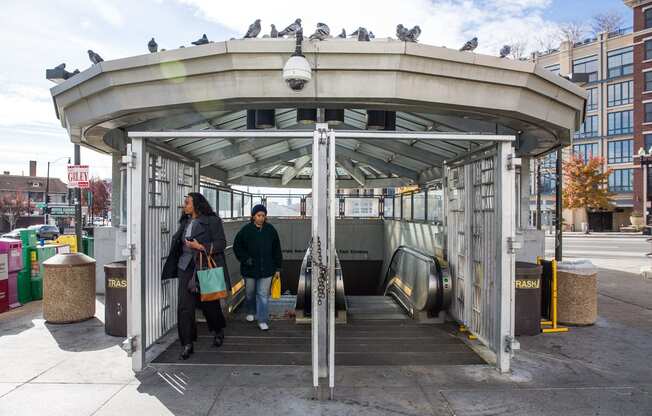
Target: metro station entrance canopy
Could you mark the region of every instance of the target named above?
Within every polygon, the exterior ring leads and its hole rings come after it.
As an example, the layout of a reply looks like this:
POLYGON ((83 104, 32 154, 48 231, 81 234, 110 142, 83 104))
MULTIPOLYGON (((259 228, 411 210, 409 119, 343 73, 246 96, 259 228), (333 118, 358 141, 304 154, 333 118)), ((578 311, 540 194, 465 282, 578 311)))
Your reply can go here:
MULTIPOLYGON (((200 162, 201 174, 227 183, 265 186, 310 187, 310 139, 293 137, 292 130, 313 131, 314 125, 302 124, 302 110, 317 109, 340 110, 335 123, 328 126, 337 130, 362 130, 371 128, 367 110, 382 110, 396 113, 392 128, 398 132, 495 134, 516 136, 516 147, 520 156, 535 155, 559 145, 569 145, 571 131, 576 131, 583 117, 585 91, 570 82, 530 63, 387 39, 376 39, 371 42, 335 39, 303 43, 303 52, 312 69, 312 80, 300 91, 291 90, 282 79, 282 70, 293 49, 294 40, 274 39, 243 39, 209 44, 102 62, 51 89, 57 113, 73 142, 107 153, 125 152, 129 131, 172 131, 247 130, 247 110, 275 110, 264 126, 276 135, 274 140, 257 141, 253 138, 225 138, 207 141, 197 137, 168 137, 161 145, 200 162)), ((482 140, 448 142, 443 135, 440 140, 397 139, 390 142, 367 138, 347 137, 338 142, 337 176, 341 187, 385 187, 422 183, 438 175, 430 169, 480 146, 482 140)))
MULTIPOLYGON (((499 371, 509 371, 511 354, 518 345, 514 337, 514 286, 517 209, 527 198, 528 163, 522 164, 519 184, 515 178, 520 157, 526 159, 569 144, 571 132, 577 130, 584 116, 585 90, 533 64, 389 39, 367 42, 333 39, 317 42, 303 42, 303 51, 312 72, 311 80, 300 90, 291 89, 282 78, 295 41, 278 39, 243 39, 161 52, 100 63, 51 89, 58 116, 74 142, 112 155, 126 170, 121 192, 125 194, 129 303, 128 349, 133 355, 133 369, 140 370, 160 351, 161 341, 175 325, 176 295, 174 287, 160 281, 161 259, 168 255, 170 230, 176 222, 183 195, 199 188, 200 178, 245 185, 312 188, 312 233, 306 257, 312 253, 310 270, 320 271, 303 280, 310 283, 312 300, 312 356, 314 387, 320 386, 327 375, 333 392, 335 360, 334 355, 337 253, 335 247, 336 189, 351 187, 379 188, 426 184, 442 179, 444 210, 440 228, 423 230, 427 234, 442 233, 451 281, 445 288, 453 292, 447 313, 466 326, 492 353, 499 371)), ((427 284, 398 285, 408 298, 431 296, 427 284)), ((228 301, 242 295, 242 276, 230 276, 240 280, 228 301)))

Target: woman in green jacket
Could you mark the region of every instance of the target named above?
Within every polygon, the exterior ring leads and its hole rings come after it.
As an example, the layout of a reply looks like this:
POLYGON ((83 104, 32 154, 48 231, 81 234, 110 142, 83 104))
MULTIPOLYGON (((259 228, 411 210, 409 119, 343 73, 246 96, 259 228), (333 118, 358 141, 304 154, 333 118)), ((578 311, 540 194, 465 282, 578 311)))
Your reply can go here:
POLYGON ((236 236, 233 245, 234 252, 241 265, 241 275, 245 278, 246 294, 247 321, 252 322, 256 319, 261 330, 268 330, 268 298, 272 277, 280 275, 282 260, 281 246, 278 234, 274 227, 266 221, 267 211, 265 205, 259 204, 252 208, 250 223, 243 226, 236 236))

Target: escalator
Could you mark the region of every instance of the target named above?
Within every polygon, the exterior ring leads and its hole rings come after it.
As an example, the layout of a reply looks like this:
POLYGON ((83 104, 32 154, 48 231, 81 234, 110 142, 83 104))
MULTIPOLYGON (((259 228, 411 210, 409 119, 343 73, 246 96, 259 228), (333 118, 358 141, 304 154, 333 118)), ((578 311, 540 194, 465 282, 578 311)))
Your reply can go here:
MULTIPOLYGON (((336 258, 336 304, 335 361, 337 366, 466 365, 486 363, 457 336, 455 326, 440 319, 450 303, 451 282, 446 270, 435 258, 408 247, 400 247, 393 255, 387 271, 376 293, 363 296, 346 296, 343 275, 339 260, 336 258)), ((290 315, 272 320, 269 331, 262 332, 253 324, 245 322, 243 308, 239 308, 232 313, 225 331, 226 337, 224 345, 218 349, 209 345, 212 339, 203 323, 199 324, 199 340, 195 347, 195 353, 188 362, 180 363, 177 358, 181 348, 177 342, 156 359, 153 363, 223 365, 311 365, 311 326, 306 324, 311 320, 311 259, 309 248, 303 258, 296 296, 287 294, 273 304, 287 308, 294 308, 295 319, 290 315)))

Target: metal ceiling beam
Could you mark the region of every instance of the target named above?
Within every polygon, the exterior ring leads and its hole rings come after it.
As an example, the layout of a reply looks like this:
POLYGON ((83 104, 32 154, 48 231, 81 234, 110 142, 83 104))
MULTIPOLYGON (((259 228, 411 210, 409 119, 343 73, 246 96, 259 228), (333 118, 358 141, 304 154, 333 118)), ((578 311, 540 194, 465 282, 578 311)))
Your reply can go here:
POLYGON ((249 139, 245 139, 218 150, 212 151, 199 156, 200 166, 206 166, 218 163, 241 155, 247 153, 267 147, 286 141, 285 139, 265 140, 249 139))
POLYGON ((291 160, 306 155, 310 154, 311 150, 312 142, 308 142, 288 151, 283 152, 277 155, 272 156, 265 159, 258 160, 254 162, 238 168, 228 171, 227 174, 228 180, 233 180, 249 174, 253 172, 265 169, 284 161, 291 160))
POLYGON ((398 175, 404 177, 411 179, 416 182, 418 178, 418 174, 417 172, 398 165, 381 160, 358 151, 354 151, 338 144, 336 154, 339 153, 344 156, 369 165, 380 171, 386 173, 388 177, 390 172, 398 175))
MULTIPOLYGON (((298 188, 311 189, 311 179, 294 179, 284 186, 281 185, 281 178, 244 176, 232 182, 234 184, 249 186, 266 187, 275 187, 298 188)), ((399 187, 409 185, 410 181, 404 178, 382 178, 380 179, 367 179, 365 186, 369 188, 378 188, 399 187)), ((358 182, 352 179, 339 179, 337 182, 337 188, 359 188, 360 186, 358 182)))
POLYGON ((353 165, 350 159, 340 156, 338 156, 338 152, 336 150, 336 160, 340 167, 346 171, 349 175, 354 180, 362 187, 365 187, 366 179, 365 175, 359 167, 353 165))
POLYGON ((307 155, 297 158, 294 163, 294 166, 286 169, 282 176, 282 180, 281 182, 284 187, 290 180, 294 179, 299 172, 311 161, 311 155, 307 155))
POLYGON ((368 140, 364 139, 359 139, 362 143, 366 143, 378 147, 378 148, 393 152, 405 157, 411 159, 427 164, 431 165, 435 162, 440 163, 446 159, 440 155, 421 149, 419 149, 400 141, 385 141, 372 139, 368 140))
MULTIPOLYGON (((503 135, 468 133, 438 132, 411 132, 364 130, 337 130, 336 134, 337 138, 390 140, 406 140, 439 141, 443 140, 449 142, 461 141, 463 142, 474 141, 478 142, 515 141, 515 135, 503 135)), ((271 139, 278 138, 312 138, 313 130, 209 130, 211 131, 176 131, 172 132, 146 131, 133 131, 128 133, 129 137, 138 137, 152 139, 164 139, 172 137, 183 138, 188 137, 212 139, 243 138, 271 139)))

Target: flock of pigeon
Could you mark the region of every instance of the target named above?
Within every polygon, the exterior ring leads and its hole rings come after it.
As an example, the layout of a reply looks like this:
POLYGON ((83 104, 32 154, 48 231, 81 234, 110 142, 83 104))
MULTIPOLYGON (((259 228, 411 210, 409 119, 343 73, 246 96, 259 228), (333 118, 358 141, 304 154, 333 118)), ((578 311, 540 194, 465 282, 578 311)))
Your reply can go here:
MULTIPOLYGON (((303 36, 303 29, 301 25, 301 19, 297 19, 284 29, 279 32, 275 25, 271 23, 271 29, 269 34, 263 35, 263 38, 278 38, 299 36, 303 36)), ((410 29, 400 24, 396 28, 396 36, 398 40, 406 42, 417 42, 421 32, 421 28, 417 25, 410 29)), ((329 25, 322 23, 318 23, 315 32, 309 36, 309 41, 322 41, 331 37, 329 25)), ((370 31, 363 27, 358 28, 347 36, 357 38, 358 41, 369 41, 375 37, 372 31, 370 31)), ((261 19, 256 19, 249 27, 243 38, 257 38, 261 31, 261 19)), ((474 38, 466 42, 460 51, 466 51, 473 52, 478 46, 478 37, 474 38)), ((103 61, 102 57, 92 50, 88 50, 88 55, 91 62, 95 64, 103 61)), ((153 37, 147 44, 149 52, 154 53, 159 51, 158 45, 153 37)), ((195 41, 191 42, 194 45, 202 45, 211 43, 205 33, 203 36, 195 41)), ((505 44, 500 51, 500 58, 507 58, 511 52, 511 47, 505 44)), ((343 28, 337 38, 347 38, 346 30, 343 28)), ((67 73, 71 76, 79 72, 78 70, 73 73, 67 73)), ((180 46, 181 49, 186 46, 180 46)))

